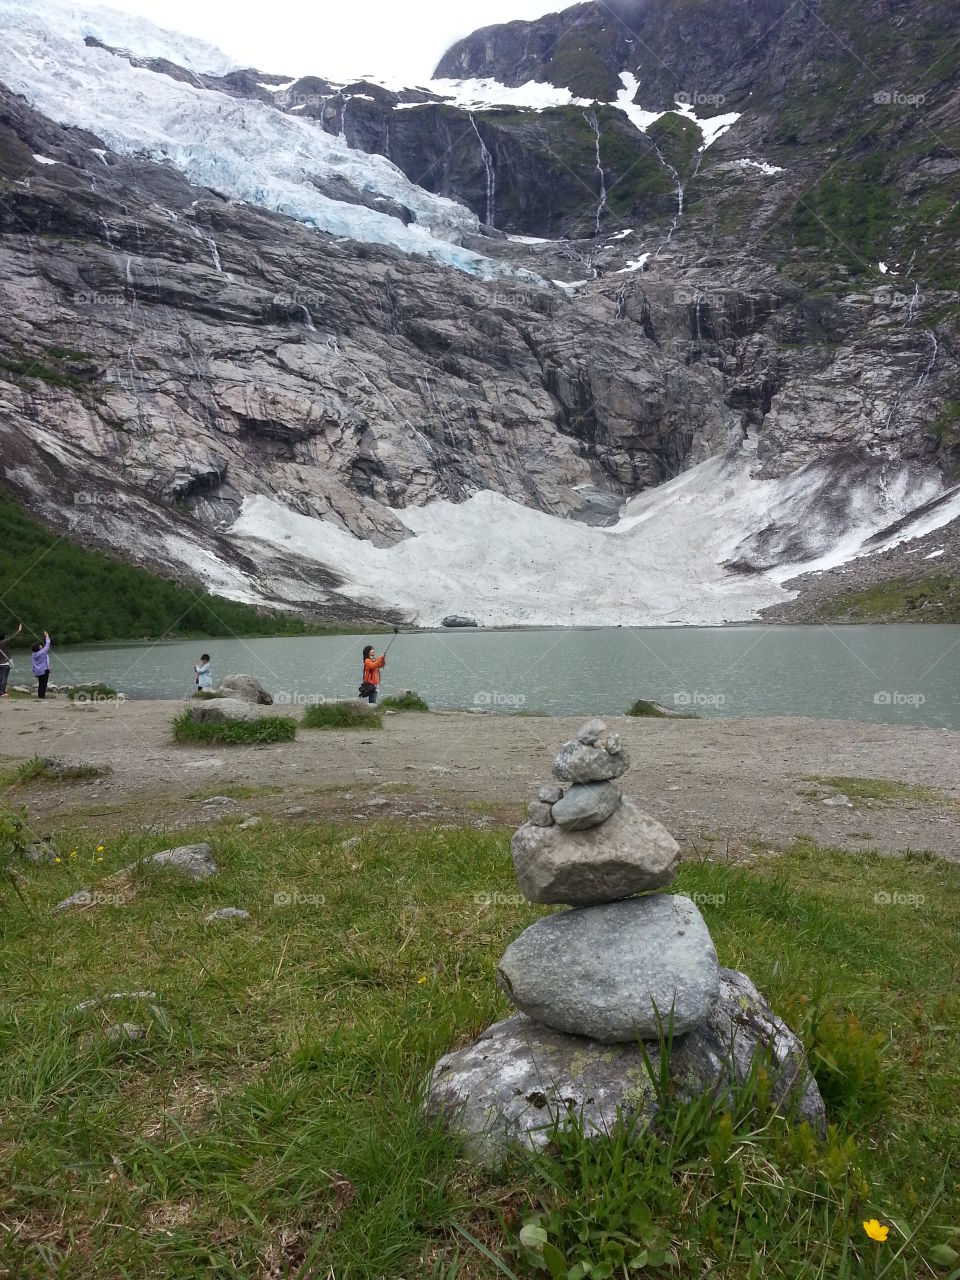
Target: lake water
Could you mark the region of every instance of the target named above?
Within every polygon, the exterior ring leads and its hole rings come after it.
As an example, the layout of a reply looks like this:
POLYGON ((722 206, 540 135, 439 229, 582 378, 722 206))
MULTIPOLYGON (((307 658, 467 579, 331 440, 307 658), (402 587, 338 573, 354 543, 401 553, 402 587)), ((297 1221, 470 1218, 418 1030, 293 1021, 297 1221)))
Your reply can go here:
MULTIPOLYGON (((632 629, 407 632, 394 639, 384 676, 383 693, 405 688, 418 690, 434 708, 485 708, 494 712, 544 712, 550 714, 617 713, 639 696, 708 716, 814 716, 960 728, 960 626, 939 625, 827 626, 632 629)), ((62 649, 53 654, 53 679, 57 684, 102 681, 133 697, 184 697, 193 692, 193 664, 205 648, 212 652, 215 680, 231 672, 247 672, 259 678, 281 704, 297 705, 321 698, 357 696, 364 638, 359 636, 184 642, 62 649)), ((379 649, 390 637, 370 636, 379 649)), ((14 676, 23 680, 22 662, 14 676)))

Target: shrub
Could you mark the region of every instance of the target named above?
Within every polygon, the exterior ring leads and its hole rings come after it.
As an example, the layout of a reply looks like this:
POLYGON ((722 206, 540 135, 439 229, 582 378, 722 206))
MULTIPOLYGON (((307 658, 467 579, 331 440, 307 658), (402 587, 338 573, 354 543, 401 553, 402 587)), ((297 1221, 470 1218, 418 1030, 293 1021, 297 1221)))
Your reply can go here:
POLYGON ((297 731, 296 721, 289 717, 264 717, 248 721, 228 721, 220 723, 198 723, 187 708, 173 721, 173 735, 176 742, 186 744, 231 745, 260 745, 295 740, 297 731))
POLYGON ((323 729, 355 728, 366 729, 378 729, 382 727, 382 719, 378 710, 370 710, 368 703, 358 702, 347 701, 315 704, 307 707, 303 717, 303 725, 308 728, 323 729))
POLYGON ((382 709, 402 712, 406 711, 429 712, 429 707, 426 701, 415 691, 407 691, 397 696, 387 696, 380 701, 379 705, 382 709))

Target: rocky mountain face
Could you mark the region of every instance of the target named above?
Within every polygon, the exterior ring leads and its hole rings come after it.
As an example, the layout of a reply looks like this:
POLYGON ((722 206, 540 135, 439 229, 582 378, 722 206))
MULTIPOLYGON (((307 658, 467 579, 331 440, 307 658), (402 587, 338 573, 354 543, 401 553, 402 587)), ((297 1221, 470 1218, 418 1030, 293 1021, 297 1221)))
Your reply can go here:
MULTIPOLYGON (((0 89, 0 440, 5 483, 58 529, 232 593, 343 616, 357 609, 337 596, 338 574, 302 557, 271 549, 270 572, 228 532, 246 497, 259 495, 382 547, 409 536, 403 510, 489 490, 548 515, 609 525, 625 499, 752 439, 759 475, 782 478, 821 467, 806 519, 776 510, 738 546, 730 571, 753 573, 820 555, 825 533, 856 522, 851 491, 875 494, 874 530, 910 510, 903 476, 956 483, 958 436, 956 254, 960 135, 956 65, 945 55, 957 17, 946 3, 790 6, 783 0, 711 5, 709 41, 701 37, 705 10, 689 0, 657 0, 644 6, 584 4, 538 21, 482 30, 447 53, 437 76, 551 84, 578 101, 537 111, 508 105, 473 111, 442 95, 442 84, 402 92, 240 71, 209 76, 97 44, 102 58, 135 59, 143 75, 195 83, 213 98, 254 101, 392 161, 417 188, 461 201, 486 227, 462 220, 460 243, 492 265, 485 277, 341 235, 323 234, 293 217, 191 182, 169 159, 117 154, 94 135, 55 123, 8 89, 0 89), (641 130, 617 96, 629 88, 627 106, 664 114, 641 130), (741 113, 708 147, 707 118, 741 113), (503 232, 553 240, 521 244, 503 232)), ((320 183, 325 196, 414 226, 423 209, 328 171, 320 183)))

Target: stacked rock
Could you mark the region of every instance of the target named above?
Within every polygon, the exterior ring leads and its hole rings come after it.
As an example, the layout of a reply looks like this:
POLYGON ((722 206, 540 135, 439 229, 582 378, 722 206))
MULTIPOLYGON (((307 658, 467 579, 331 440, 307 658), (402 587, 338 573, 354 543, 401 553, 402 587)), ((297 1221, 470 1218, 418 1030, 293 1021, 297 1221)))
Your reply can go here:
POLYGON ((574 909, 537 921, 508 947, 497 972, 499 984, 518 1009, 550 1028, 611 1044, 658 1036, 658 1023, 680 1034, 708 1020, 719 998, 719 964, 703 915, 689 898, 648 892, 665 887, 673 880, 681 851, 667 829, 623 796, 615 782, 630 766, 619 737, 597 718, 583 725, 574 739, 562 745, 552 769, 560 785, 544 785, 512 841, 513 861, 521 891, 534 903, 566 904, 574 909))
POLYGON ((530 901, 570 907, 537 921, 508 946, 497 972, 498 982, 519 1012, 490 1027, 474 1043, 443 1056, 431 1074, 424 1101, 428 1114, 443 1117, 482 1163, 499 1163, 513 1143, 537 1149, 549 1142, 552 1126, 578 1120, 587 1135, 607 1134, 619 1122, 653 1120, 660 1097, 649 1078, 643 1040, 656 1060, 658 1038, 674 1030, 670 1072, 680 1097, 716 1094, 745 1079, 757 1054, 770 1064, 774 1100, 825 1133, 825 1110, 798 1037, 771 1011, 746 975, 720 967, 705 920, 689 897, 660 892, 674 879, 680 850, 668 831, 621 793, 618 784, 630 765, 620 740, 601 720, 591 720, 557 753, 553 770, 556 781, 542 786, 511 846, 519 886, 530 901))

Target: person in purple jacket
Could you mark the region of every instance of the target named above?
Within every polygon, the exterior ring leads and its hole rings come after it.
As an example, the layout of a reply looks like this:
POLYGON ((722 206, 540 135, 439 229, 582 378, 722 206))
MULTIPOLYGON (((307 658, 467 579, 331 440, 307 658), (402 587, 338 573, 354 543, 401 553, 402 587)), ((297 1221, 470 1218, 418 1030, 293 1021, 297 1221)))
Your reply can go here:
POLYGON ((44 631, 44 644, 35 643, 32 648, 32 668, 34 676, 38 679, 38 695, 39 699, 45 699, 50 673, 50 661, 49 656, 51 645, 51 639, 48 632, 44 631))

